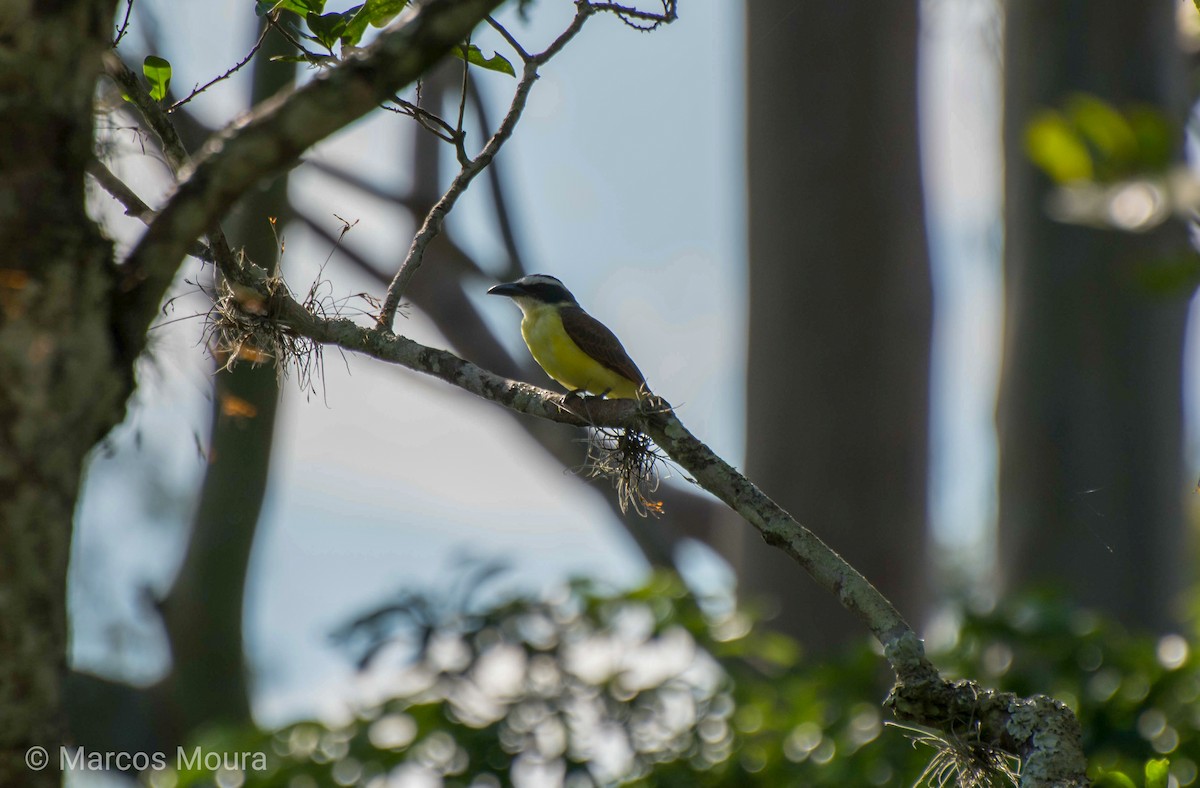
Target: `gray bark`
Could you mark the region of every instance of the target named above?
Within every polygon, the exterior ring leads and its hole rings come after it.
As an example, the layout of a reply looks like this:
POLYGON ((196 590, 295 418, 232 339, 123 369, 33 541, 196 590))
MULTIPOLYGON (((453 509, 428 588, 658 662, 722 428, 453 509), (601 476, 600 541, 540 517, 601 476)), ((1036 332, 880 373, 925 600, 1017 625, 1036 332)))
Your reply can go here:
POLYGON ((1181 56, 1174 44, 1174 3, 1157 2, 1013 0, 1007 4, 1005 68, 1006 240, 1006 344, 998 414, 1001 451, 999 513, 1002 572, 1008 590, 1044 583, 1060 587, 1076 602, 1101 609, 1129 624, 1159 630, 1171 625, 1183 578, 1185 522, 1182 510, 1182 352, 1189 293, 1156 294, 1137 284, 1138 269, 1188 249, 1184 228, 1174 223, 1141 235, 1055 223, 1043 211, 1050 184, 1024 156, 1023 137, 1032 113, 1061 104, 1074 92, 1086 91, 1119 106, 1148 101, 1181 118, 1181 56))
POLYGON ((56 785, 57 745, 63 740, 62 685, 67 668, 66 577, 73 515, 84 457, 120 417, 131 385, 131 368, 122 364, 110 321, 112 249, 85 214, 84 169, 91 152, 93 91, 114 2, 11 3, 0 26, 0 251, 0 484, 0 785, 56 785), (32 746, 45 747, 54 757, 45 772, 31 772, 24 763, 25 751, 32 746))
MULTIPOLYGON (((763 489, 815 530, 880 588, 907 617, 919 618, 927 596, 926 495, 931 295, 918 156, 916 86, 918 14, 916 2, 757 2, 747 3, 750 292, 747 470, 763 489)), ((783 601, 774 625, 818 649, 830 648, 860 634, 858 626, 826 596, 807 592, 790 561, 743 528, 724 551, 737 568, 743 592, 751 599, 765 595, 783 601)))

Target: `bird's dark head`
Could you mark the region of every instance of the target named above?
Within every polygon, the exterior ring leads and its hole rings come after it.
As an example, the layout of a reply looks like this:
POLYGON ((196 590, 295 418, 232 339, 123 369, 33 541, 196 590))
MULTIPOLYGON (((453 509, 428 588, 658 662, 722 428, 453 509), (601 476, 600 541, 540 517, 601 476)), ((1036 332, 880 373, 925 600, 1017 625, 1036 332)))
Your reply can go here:
POLYGON ((523 302, 550 305, 577 304, 576 299, 565 287, 560 280, 552 276, 541 274, 531 274, 511 283, 496 285, 489 289, 488 293, 512 298, 521 306, 523 302))

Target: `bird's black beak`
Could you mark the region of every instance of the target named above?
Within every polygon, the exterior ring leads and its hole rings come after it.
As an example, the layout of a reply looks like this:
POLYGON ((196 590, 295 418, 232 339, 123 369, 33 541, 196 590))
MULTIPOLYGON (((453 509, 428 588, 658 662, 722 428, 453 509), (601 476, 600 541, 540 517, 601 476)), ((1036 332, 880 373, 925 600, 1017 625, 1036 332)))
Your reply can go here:
POLYGON ((525 294, 525 290, 519 283, 507 283, 494 286, 487 290, 488 294, 512 297, 520 296, 525 294))

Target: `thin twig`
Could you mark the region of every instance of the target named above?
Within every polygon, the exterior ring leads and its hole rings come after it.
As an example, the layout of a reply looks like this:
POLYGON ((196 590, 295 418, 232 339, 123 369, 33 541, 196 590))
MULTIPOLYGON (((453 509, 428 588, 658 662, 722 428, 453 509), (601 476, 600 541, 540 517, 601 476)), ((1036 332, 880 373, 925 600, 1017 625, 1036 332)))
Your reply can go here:
POLYGON ((336 62, 336 58, 326 55, 322 55, 309 50, 283 25, 279 23, 277 17, 267 16, 269 26, 275 29, 293 46, 302 53, 306 61, 313 65, 321 65, 329 63, 331 61, 336 62))
POLYGON ((538 68, 561 50, 582 28, 587 18, 594 13, 594 8, 586 2, 577 2, 576 14, 568 28, 542 53, 524 60, 521 77, 508 110, 500 125, 477 156, 464 164, 450 186, 429 212, 413 240, 403 262, 389 286, 377 323, 381 329, 392 330, 396 313, 406 288, 422 262, 426 248, 439 233, 448 213, 473 179, 488 166, 514 130, 524 110, 529 93, 539 76, 538 68))
POLYGON ((636 8, 628 7, 613 3, 596 3, 592 4, 596 11, 613 13, 617 16, 627 25, 642 32, 652 32, 662 25, 672 23, 677 17, 675 0, 662 0, 663 13, 646 12, 636 8), (634 19, 650 23, 643 25, 635 23, 634 19))
POLYGON ((98 159, 92 158, 87 162, 86 171, 96 179, 100 186, 125 207, 125 214, 148 225, 156 213, 143 201, 136 194, 130 187, 122 181, 98 159))
MULTIPOLYGON (((485 170, 502 242, 509 259, 509 263, 504 278, 509 280, 518 278, 526 272, 516 235, 514 224, 500 174, 500 163, 496 161, 485 170)), ((481 129, 489 129, 488 111, 477 81, 472 83, 470 94, 472 107, 481 129)))
POLYGON ((397 112, 413 118, 424 128, 445 142, 455 144, 455 130, 453 126, 443 119, 416 104, 403 99, 398 94, 393 96, 391 100, 399 106, 395 108, 383 105, 383 109, 393 112, 397 112))
POLYGON ((189 158, 188 152, 179 137, 174 127, 159 104, 148 93, 135 73, 116 54, 105 58, 104 65, 109 76, 115 81, 155 134, 158 140, 168 166, 173 173, 179 173, 185 166, 189 158))
POLYGON ((527 62, 507 114, 484 148, 476 158, 467 160, 447 190, 429 211, 414 238, 403 262, 389 286, 378 321, 380 327, 390 330, 394 322, 395 314, 406 288, 420 266, 429 243, 439 234, 446 216, 470 183, 492 160, 504 143, 511 135, 524 109, 529 92, 537 78, 536 66, 527 62))
MULTIPOLYGON (((381 102, 415 80, 469 34, 503 0, 425 0, 419 11, 402 24, 388 28, 343 67, 331 68, 280 100, 262 102, 236 123, 213 137, 195 162, 188 161, 174 193, 163 203, 155 220, 130 251, 125 267, 135 278, 114 304, 126 318, 120 326, 122 347, 132 358, 145 347, 145 330, 195 238, 209 233, 219 261, 224 252, 217 224, 233 203, 260 181, 295 165, 305 150, 378 107, 381 102)), ((154 117, 154 106, 137 105, 154 117)), ((144 93, 136 78, 132 90, 144 93)))
POLYGON ((597 10, 596 6, 583 0, 576 0, 576 14, 568 28, 562 33, 541 53, 530 56, 527 62, 537 65, 542 65, 553 57, 559 52, 578 34, 589 17, 593 15, 597 10))
MULTIPOLYGON (((118 56, 105 56, 105 67, 107 72, 121 87, 158 138, 167 164, 178 180, 190 164, 190 156, 171 121, 160 104, 152 99, 136 76, 118 56)), ((219 225, 214 223, 205 233, 209 248, 217 261, 225 261, 233 265, 234 255, 219 225)), ((121 288, 127 292, 133 291, 147 274, 141 265, 130 263, 121 288)))
MULTIPOLYGON (((86 166, 86 170, 97 182, 101 187, 125 207, 125 214, 148 226, 157 214, 135 192, 99 160, 92 158, 86 166)), ((189 251, 190 256, 212 264, 215 260, 211 247, 204 243, 197 241, 189 251)))
POLYGON ((504 27, 493 17, 489 16, 486 21, 492 27, 502 36, 517 54, 523 62, 527 62, 531 56, 515 38, 510 34, 508 30, 504 27))
POLYGON ((126 7, 123 19, 112 42, 111 47, 115 49, 126 34, 128 30, 133 0, 126 0, 126 7))
POLYGON ((248 64, 264 43, 265 39, 271 28, 270 20, 264 25, 257 40, 245 57, 229 70, 200 87, 195 89, 188 95, 167 108, 166 112, 170 114, 190 101, 217 83, 228 78, 248 64))
POLYGON ((469 60, 470 46, 470 37, 464 45, 463 72, 460 100, 456 128, 454 136, 454 143, 457 159, 460 165, 465 167, 469 162, 469 157, 466 151, 465 144, 464 119, 469 84, 470 64, 469 60))

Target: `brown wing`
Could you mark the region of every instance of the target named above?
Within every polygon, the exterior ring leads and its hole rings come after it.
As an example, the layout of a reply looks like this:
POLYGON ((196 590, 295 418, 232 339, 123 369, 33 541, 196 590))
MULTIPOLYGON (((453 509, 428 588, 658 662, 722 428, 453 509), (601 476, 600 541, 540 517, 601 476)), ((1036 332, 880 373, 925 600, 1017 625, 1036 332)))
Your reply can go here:
POLYGON ((639 384, 645 383, 644 377, 629 356, 613 332, 578 306, 563 306, 560 311, 563 327, 569 337, 588 355, 609 369, 639 384))

